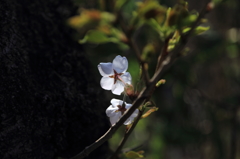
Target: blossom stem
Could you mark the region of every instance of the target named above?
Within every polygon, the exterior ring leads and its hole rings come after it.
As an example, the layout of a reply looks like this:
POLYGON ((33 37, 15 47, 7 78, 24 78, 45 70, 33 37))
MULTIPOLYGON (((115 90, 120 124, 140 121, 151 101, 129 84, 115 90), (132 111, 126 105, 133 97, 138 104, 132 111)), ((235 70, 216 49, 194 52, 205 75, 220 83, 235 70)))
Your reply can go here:
POLYGON ((132 39, 133 38, 129 37, 129 46, 133 48, 131 49, 133 49, 136 56, 142 68, 142 75, 145 82, 146 87, 149 83, 149 78, 150 80, 147 69, 146 68, 146 62, 142 60, 140 51, 139 50, 135 43, 132 39))
POLYGON ((150 80, 147 69, 146 68, 146 63, 141 57, 141 53, 139 49, 135 43, 132 37, 133 37, 132 32, 134 30, 132 30, 125 26, 125 25, 121 19, 123 19, 121 14, 119 11, 118 15, 119 19, 119 23, 122 29, 128 40, 126 43, 130 48, 132 48, 135 55, 142 68, 142 74, 146 87, 149 83, 149 78, 150 80))
POLYGON ((155 72, 156 71, 157 71, 166 57, 167 57, 168 53, 168 49, 167 51, 168 47, 168 46, 170 38, 169 37, 165 39, 163 47, 160 55, 159 55, 157 64, 155 72))
POLYGON ((122 108, 125 108, 126 104, 125 105, 126 100, 126 96, 124 92, 123 101, 122 108))
POLYGON ((138 116, 136 117, 131 127, 128 129, 126 131, 123 138, 120 143, 118 147, 114 153, 111 157, 110 159, 116 159, 117 157, 117 156, 122 149, 128 138, 134 129, 137 124, 141 118, 142 114, 143 114, 144 110, 139 110, 138 116))

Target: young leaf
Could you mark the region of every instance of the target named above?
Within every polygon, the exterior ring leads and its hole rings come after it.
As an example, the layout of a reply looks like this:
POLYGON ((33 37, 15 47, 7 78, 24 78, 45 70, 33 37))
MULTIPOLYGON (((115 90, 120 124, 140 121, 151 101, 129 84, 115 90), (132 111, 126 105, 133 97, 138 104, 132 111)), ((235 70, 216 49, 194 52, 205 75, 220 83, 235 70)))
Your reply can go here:
MULTIPOLYGON (((195 28, 193 34, 194 35, 198 35, 205 32, 206 31, 210 29, 209 25, 208 27, 201 26, 199 26, 195 28)), ((189 27, 186 28, 182 30, 184 31, 181 32, 186 33, 189 31, 190 31, 191 28, 189 27)))
POLYGON ((199 26, 195 28, 194 34, 198 35, 210 29, 209 25, 208 27, 200 26, 199 26))
POLYGON ((110 40, 104 32, 97 30, 91 30, 87 32, 87 33, 83 39, 78 42, 82 43, 86 43, 86 42, 98 44, 105 43, 109 42, 110 40))
POLYGON ((157 107, 153 107, 151 108, 144 114, 143 114, 141 118, 146 118, 147 117, 152 113, 158 110, 158 108, 157 107))
POLYGON ((133 151, 129 151, 125 153, 125 156, 129 159, 137 159, 145 157, 141 154, 141 153, 133 151))
POLYGON ((164 79, 162 79, 158 81, 156 85, 156 87, 158 87, 163 84, 165 84, 166 80, 164 79))
POLYGON ((68 24, 72 27, 76 29, 77 29, 85 27, 89 28, 93 28, 98 25, 98 24, 101 19, 101 12, 97 10, 83 10, 80 15, 74 16, 68 19, 68 24))

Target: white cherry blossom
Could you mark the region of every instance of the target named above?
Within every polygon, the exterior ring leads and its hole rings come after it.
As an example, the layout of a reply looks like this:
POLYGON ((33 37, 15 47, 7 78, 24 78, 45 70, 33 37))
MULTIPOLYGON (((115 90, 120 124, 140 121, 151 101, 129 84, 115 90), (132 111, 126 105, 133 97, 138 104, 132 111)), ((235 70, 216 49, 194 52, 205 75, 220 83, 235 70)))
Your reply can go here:
MULTIPOLYGON (((123 105, 123 100, 113 99, 111 101, 112 106, 111 104, 106 110, 106 113, 107 115, 110 119, 111 124, 114 125, 121 117, 127 109, 129 109, 132 105, 133 104, 129 104, 125 102, 124 103, 126 105, 123 105)), ((128 125, 132 123, 133 122, 135 117, 137 117, 137 116, 139 112, 139 111, 137 108, 133 113, 124 123, 124 125, 128 125)))
POLYGON ((101 75, 103 76, 100 82, 101 87, 106 90, 111 90, 113 94, 120 95, 124 90, 125 85, 127 84, 131 84, 131 80, 132 80, 130 73, 126 71, 128 67, 128 61, 126 58, 119 55, 115 57, 112 63, 108 62, 109 63, 101 63, 98 65, 98 69, 101 75))

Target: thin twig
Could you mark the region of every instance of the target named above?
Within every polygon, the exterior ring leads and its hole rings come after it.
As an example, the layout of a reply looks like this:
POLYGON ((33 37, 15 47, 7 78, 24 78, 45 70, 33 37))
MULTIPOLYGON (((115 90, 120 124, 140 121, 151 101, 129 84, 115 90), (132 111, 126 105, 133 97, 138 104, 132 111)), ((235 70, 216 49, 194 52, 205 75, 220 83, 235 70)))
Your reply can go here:
POLYGON ((168 46, 170 38, 166 38, 164 42, 164 43, 161 53, 158 58, 158 61, 156 66, 156 70, 154 71, 157 71, 164 60, 167 56, 168 54, 168 49, 167 51, 168 47, 168 46))
POLYGON ((146 66, 146 62, 142 60, 140 51, 136 44, 134 42, 131 36, 129 36, 128 39, 129 40, 128 43, 129 47, 132 48, 134 53, 137 58, 137 59, 141 66, 142 72, 142 74, 146 87, 149 83, 149 78, 150 80, 149 76, 146 66))
POLYGON ((130 128, 127 130, 126 131, 123 138, 118 147, 110 159, 115 159, 119 153, 122 149, 122 148, 126 142, 128 138, 134 129, 137 124, 141 118, 143 113, 143 110, 140 111, 139 109, 139 113, 138 115, 135 119, 135 120, 130 128))
POLYGON ((118 21, 124 33, 128 40, 126 43, 129 47, 133 49, 133 52, 135 55, 142 68, 142 75, 144 79, 144 80, 146 87, 149 83, 149 78, 150 80, 147 69, 146 68, 146 63, 141 57, 141 53, 139 49, 135 43, 132 38, 133 37, 132 33, 134 31, 125 26, 124 22, 120 20, 124 18, 122 18, 121 11, 120 13, 119 11, 118 16, 119 20, 118 21))
POLYGON ((117 130, 132 114, 142 103, 146 101, 146 99, 149 99, 152 93, 155 88, 156 83, 162 78, 165 73, 172 65, 175 61, 180 52, 183 50, 186 44, 189 37, 190 36, 200 20, 202 19, 206 12, 207 6, 209 1, 208 0, 202 11, 199 15, 196 21, 192 26, 190 31, 183 35, 182 35, 178 45, 174 48, 172 52, 170 52, 154 75, 147 86, 143 88, 137 99, 133 102, 132 107, 127 110, 123 115, 118 122, 111 127, 109 129, 105 134, 92 144, 88 146, 81 152, 72 158, 70 159, 81 159, 85 157, 98 147, 104 143, 106 141, 112 137, 112 136, 117 130))

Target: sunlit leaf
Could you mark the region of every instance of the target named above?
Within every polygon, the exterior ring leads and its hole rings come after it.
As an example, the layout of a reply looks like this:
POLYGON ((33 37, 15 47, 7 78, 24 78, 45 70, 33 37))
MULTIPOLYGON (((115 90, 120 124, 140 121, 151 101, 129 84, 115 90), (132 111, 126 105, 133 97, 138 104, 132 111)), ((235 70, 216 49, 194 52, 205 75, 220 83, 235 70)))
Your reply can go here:
POLYGON ((145 107, 152 107, 156 105, 151 101, 146 102, 143 106, 143 107, 147 108, 145 107))
POLYGON ((197 15, 191 14, 190 14, 188 10, 188 6, 187 2, 184 2, 184 1, 177 4, 172 8, 167 10, 167 19, 165 23, 166 26, 175 26, 176 28, 180 28, 184 26, 187 26, 195 20, 196 16, 197 15))
POLYGON ((166 16, 166 14, 167 8, 163 6, 162 6, 157 2, 159 1, 153 0, 147 0, 149 1, 139 2, 138 4, 138 8, 137 12, 139 17, 146 19, 150 19, 152 18, 156 19, 159 24, 161 24, 164 20, 166 16))
POLYGON ((181 27, 184 26, 189 26, 194 22, 195 22, 198 17, 198 14, 192 14, 188 16, 183 19, 181 19, 183 20, 179 23, 181 27))
POLYGON ((86 42, 99 44, 109 42, 110 40, 104 32, 97 30, 92 30, 88 31, 88 32, 83 39, 78 42, 82 43, 86 43, 86 42))
POLYGON ((91 28, 97 26, 101 18, 101 12, 97 10, 83 10, 80 15, 74 16, 68 19, 68 24, 74 28, 79 29, 77 28, 87 27, 91 28))
POLYGON ((115 15, 112 14, 108 12, 101 12, 101 24, 105 23, 109 24, 107 23, 111 23, 115 21, 116 19, 115 15))
POLYGON ((143 114, 141 118, 146 118, 147 117, 152 113, 158 110, 158 108, 157 107, 153 107, 151 108, 150 108, 147 112, 143 114))
POLYGON ((172 50, 179 41, 180 40, 180 36, 179 31, 175 31, 175 32, 173 36, 169 41, 168 48, 167 52, 168 50, 168 52, 172 50))
POLYGON ((129 159, 137 159, 145 157, 141 154, 141 153, 133 151, 129 151, 125 153, 125 156, 129 159))
POLYGON ((205 32, 206 31, 210 29, 209 25, 208 27, 201 26, 197 26, 199 27, 196 27, 194 32, 197 36, 198 35, 205 32))
MULTIPOLYGON (((209 25, 208 27, 201 26, 199 26, 195 28, 193 34, 194 35, 198 35, 205 32, 206 31, 210 29, 209 25)), ((188 27, 186 28, 181 32, 185 33, 191 30, 191 29, 192 28, 188 27)))
POLYGON ((158 81, 156 85, 156 87, 158 87, 163 84, 165 84, 166 80, 164 79, 162 79, 158 81))

